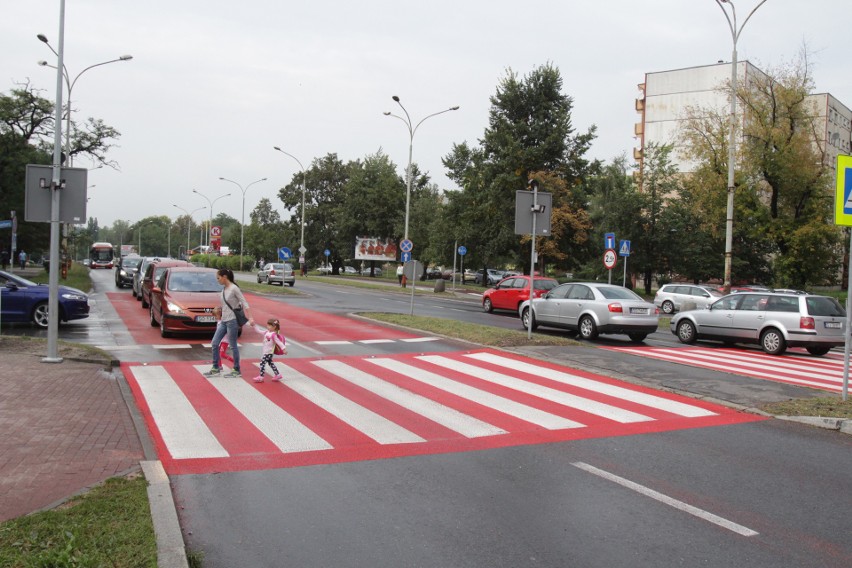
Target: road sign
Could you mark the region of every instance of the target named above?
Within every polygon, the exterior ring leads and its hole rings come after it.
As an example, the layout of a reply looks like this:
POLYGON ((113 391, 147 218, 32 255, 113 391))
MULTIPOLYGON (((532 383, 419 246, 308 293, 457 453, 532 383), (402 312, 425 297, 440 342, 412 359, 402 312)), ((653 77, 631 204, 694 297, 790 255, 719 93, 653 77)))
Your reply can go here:
POLYGON ((405 262, 409 262, 411 259, 412 253, 410 252, 402 252, 401 255, 401 261, 405 263, 405 262))
POLYGON ((835 224, 843 226, 852 226, 852 156, 842 155, 838 155, 837 159, 836 176, 835 215, 835 224))
POLYGON ((463 256, 466 254, 467 250, 465 246, 459 246, 458 249, 458 254, 462 256, 463 256))
POLYGON ((303 255, 305 254, 307 250, 306 247, 302 246, 298 249, 301 254, 303 255))
POLYGON ((324 254, 327 258, 331 254, 329 249, 325 249, 324 252, 324 254))
POLYGON ((292 254, 290 249, 286 247, 280 247, 278 250, 278 255, 279 259, 284 260, 288 260, 291 258, 292 254))
MULTIPOLYGON (((519 191, 516 191, 515 218, 515 234, 522 235, 528 235, 532 233, 532 223, 534 199, 532 191, 519 191)), ((552 194, 545 192, 536 192, 535 201, 539 209, 535 212, 536 220, 536 235, 541 236, 551 236, 551 230, 552 194)))
POLYGON ((411 252, 413 249, 413 242, 409 239, 404 239, 400 244, 400 250, 403 252, 411 252))
POLYGON ((615 234, 613 233, 605 233, 605 249, 615 249, 615 234))
POLYGON ((619 256, 626 257, 630 256, 630 249, 631 241, 627 240, 621 240, 619 244, 619 256))
POLYGON ((604 254, 603 261, 605 267, 610 270, 616 265, 617 256, 616 255, 616 251, 613 249, 607 249, 604 254))
POLYGON ((403 273, 406 279, 410 281, 414 281, 417 277, 423 273, 423 264, 416 260, 414 261, 406 261, 403 267, 403 273))
POLYGON ((0 221, 0 229, 3 229, 12 228, 12 220, 4 220, 0 221))

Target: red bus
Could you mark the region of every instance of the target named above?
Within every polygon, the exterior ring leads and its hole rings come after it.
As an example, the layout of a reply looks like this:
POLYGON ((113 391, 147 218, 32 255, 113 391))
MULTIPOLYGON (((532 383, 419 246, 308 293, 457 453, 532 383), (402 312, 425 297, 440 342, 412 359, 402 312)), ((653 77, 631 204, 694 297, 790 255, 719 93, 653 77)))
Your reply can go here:
POLYGON ((101 268, 112 269, 114 265, 114 248, 112 244, 104 242, 97 242, 92 244, 90 251, 90 268, 94 269, 101 268))

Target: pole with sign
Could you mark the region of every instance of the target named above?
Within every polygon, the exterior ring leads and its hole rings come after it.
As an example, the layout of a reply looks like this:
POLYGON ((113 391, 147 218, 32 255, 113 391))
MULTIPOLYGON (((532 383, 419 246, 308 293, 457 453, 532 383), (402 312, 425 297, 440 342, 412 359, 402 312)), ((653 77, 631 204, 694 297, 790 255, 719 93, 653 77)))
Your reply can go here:
MULTIPOLYGON (((835 219, 835 225, 852 227, 852 156, 838 154, 836 172, 835 219)), ((844 365, 842 389, 842 400, 846 402, 848 395, 849 370, 850 356, 850 328, 852 324, 852 311, 850 311, 850 297, 852 297, 852 277, 848 278, 846 309, 847 313, 845 333, 844 365)), ((852 254, 850 254, 849 266, 850 276, 852 276, 852 254)), ((852 250, 852 232, 850 232, 850 250, 852 250)))
POLYGON ((612 270, 615 266, 617 258, 616 251, 613 249, 607 249, 604 254, 603 258, 603 262, 605 267, 608 271, 609 277, 608 283, 611 284, 611 280, 612 270))
POLYGON ((624 263, 623 270, 624 268, 623 277, 623 281, 622 286, 626 286, 626 275, 627 261, 630 254, 630 240, 621 240, 619 246, 619 256, 624 257, 624 263))

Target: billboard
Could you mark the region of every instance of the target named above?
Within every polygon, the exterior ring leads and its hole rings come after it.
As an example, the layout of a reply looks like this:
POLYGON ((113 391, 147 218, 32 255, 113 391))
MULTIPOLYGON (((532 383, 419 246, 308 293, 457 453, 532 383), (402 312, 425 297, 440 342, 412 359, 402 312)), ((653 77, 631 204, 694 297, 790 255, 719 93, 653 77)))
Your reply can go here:
POLYGON ((397 247, 396 242, 392 239, 388 239, 372 237, 356 237, 354 260, 396 261, 397 247))

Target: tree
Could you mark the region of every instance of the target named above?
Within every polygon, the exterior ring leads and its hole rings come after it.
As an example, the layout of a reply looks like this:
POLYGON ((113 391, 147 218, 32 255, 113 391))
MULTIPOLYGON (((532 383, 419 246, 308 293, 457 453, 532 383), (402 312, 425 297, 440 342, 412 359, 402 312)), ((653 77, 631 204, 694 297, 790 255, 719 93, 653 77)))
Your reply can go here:
MULTIPOLYGON (((448 176, 461 187, 461 192, 449 196, 448 210, 465 230, 472 259, 485 265, 509 262, 524 265, 520 236, 514 235, 514 213, 515 191, 526 187, 530 174, 552 175, 565 183, 553 185, 555 190, 573 188, 581 182, 588 170, 589 165, 584 156, 594 136, 594 126, 586 134, 576 135, 571 120, 572 98, 562 93, 562 79, 558 69, 549 64, 535 69, 521 80, 511 69, 498 84, 496 95, 492 96, 489 123, 479 147, 471 147, 466 143, 454 145, 452 152, 442 160, 449 171, 448 176)), ((577 201, 577 193, 565 199, 577 201)))
POLYGON ((279 213, 273 209, 271 201, 267 198, 262 198, 258 204, 250 214, 251 224, 245 229, 245 240, 248 254, 257 258, 263 258, 267 260, 277 259, 277 251, 279 247, 288 245, 292 248, 293 243, 297 242, 294 237, 294 231, 292 226, 286 226, 281 220, 279 213))
MULTIPOLYGON (((831 165, 826 158, 821 121, 811 98, 813 83, 807 63, 807 56, 803 54, 798 61, 765 74, 753 74, 737 93, 743 115, 736 180, 733 272, 736 280, 757 279, 761 273, 766 275, 766 283, 787 287, 802 288, 836 282, 841 258, 840 232, 832 223, 831 165)), ((689 118, 683 138, 690 158, 699 163, 694 177, 701 182, 693 185, 696 200, 703 207, 706 214, 722 220, 725 216, 722 204, 725 185, 727 124, 720 112, 699 109, 689 118)))

